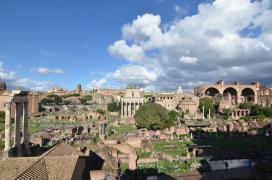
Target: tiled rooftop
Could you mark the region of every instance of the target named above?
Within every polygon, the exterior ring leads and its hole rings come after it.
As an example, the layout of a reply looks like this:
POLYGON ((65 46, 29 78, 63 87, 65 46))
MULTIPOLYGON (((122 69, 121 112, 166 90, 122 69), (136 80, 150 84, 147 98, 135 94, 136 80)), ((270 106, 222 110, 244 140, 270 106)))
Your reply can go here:
POLYGON ((71 179, 77 162, 80 156, 84 156, 84 154, 69 145, 65 143, 60 143, 44 154, 38 157, 29 157, 9 158, 5 160, 0 161, 0 179, 4 179, 6 180, 13 179, 24 180, 28 179, 43 180, 49 179, 50 180, 57 180, 55 179, 62 180, 71 179))

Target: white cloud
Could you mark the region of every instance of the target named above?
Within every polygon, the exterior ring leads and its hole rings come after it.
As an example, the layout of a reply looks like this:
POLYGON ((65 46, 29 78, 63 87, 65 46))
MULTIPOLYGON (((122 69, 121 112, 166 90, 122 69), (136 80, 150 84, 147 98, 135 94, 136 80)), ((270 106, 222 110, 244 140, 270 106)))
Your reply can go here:
POLYGON ((11 89, 19 88, 24 89, 36 91, 43 91, 48 90, 48 88, 50 85, 50 83, 46 81, 37 81, 26 78, 21 78, 17 77, 17 72, 13 71, 8 71, 4 69, 4 63, 0 61, 0 79, 6 81, 7 85, 8 88, 11 89))
POLYGON ((135 84, 141 86, 147 86, 156 80, 158 76, 158 74, 154 71, 149 70, 145 67, 137 65, 127 65, 129 66, 124 66, 120 68, 111 74, 113 78, 117 79, 126 84, 126 85, 130 85, 135 84))
POLYGON ((174 8, 175 12, 179 15, 184 15, 188 12, 187 11, 184 7, 179 5, 175 5, 174 8))
POLYGON ((19 78, 13 81, 15 82, 12 82, 12 86, 15 88, 21 88, 26 89, 24 88, 29 89, 35 91, 43 91, 48 90, 48 89, 50 85, 50 83, 46 81, 36 81, 26 78, 19 78))
POLYGON ((4 63, 0 61, 0 78, 6 80, 12 80, 16 79, 16 72, 14 71, 8 71, 4 70, 3 63, 4 65, 4 63))
POLYGON ((60 69, 50 69, 46 67, 33 67, 31 70, 31 72, 39 73, 44 74, 64 74, 65 72, 64 70, 60 69))
MULTIPOLYGON (((120 68, 115 71, 113 77, 124 83, 138 83, 143 87, 153 87, 157 89, 173 89, 181 84, 186 87, 191 87, 192 84, 198 84, 198 82, 213 82, 220 78, 229 81, 254 81, 258 80, 272 85, 272 81, 270 78, 272 74, 268 67, 272 67, 272 25, 270 20, 272 12, 272 1, 266 0, 261 1, 241 0, 217 0, 210 3, 204 3, 199 5, 197 14, 177 19, 169 23, 167 29, 162 29, 161 19, 160 15, 146 14, 138 17, 130 23, 126 24, 122 27, 122 38, 109 47, 111 47, 120 42, 124 45, 141 49, 140 53, 133 51, 127 50, 125 56, 123 52, 118 51, 120 56, 128 61, 128 65, 120 68), (154 75, 151 81, 148 76, 135 73, 135 66, 144 69, 154 75), (135 54, 141 54, 140 58, 132 58, 135 54), (157 52, 151 56, 149 52, 157 52), (137 74, 140 81, 136 79, 137 74)), ((115 56, 118 53, 110 53, 115 56)))
POLYGON ((140 60, 144 59, 144 52, 141 47, 136 45, 128 46, 124 40, 119 40, 121 41, 116 41, 113 45, 109 46, 108 50, 110 53, 112 55, 116 57, 121 59, 125 59, 131 62, 142 61, 140 60))
POLYGON ((179 58, 179 60, 181 63, 188 64, 196 64, 198 60, 198 58, 194 57, 183 56, 179 58))
POLYGON ((105 86, 107 82, 106 78, 104 78, 97 80, 93 80, 87 85, 87 89, 97 88, 101 88, 105 86))

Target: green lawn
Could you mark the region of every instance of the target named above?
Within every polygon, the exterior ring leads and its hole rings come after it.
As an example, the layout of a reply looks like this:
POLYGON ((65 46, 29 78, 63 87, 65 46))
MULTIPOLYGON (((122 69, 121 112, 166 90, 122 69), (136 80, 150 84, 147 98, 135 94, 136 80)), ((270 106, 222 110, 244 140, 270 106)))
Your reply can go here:
POLYGON ((128 163, 122 163, 120 164, 121 172, 125 172, 129 167, 128 163))
POLYGON ((176 157, 186 156, 187 154, 187 146, 188 144, 192 144, 192 142, 188 142, 172 141, 162 141, 158 142, 151 142, 152 148, 154 152, 157 152, 164 153, 171 156, 176 157))
POLYGON ((137 149, 137 156, 140 158, 146 158, 151 157, 149 156, 153 153, 151 152, 145 152, 140 149, 137 149))
POLYGON ((125 125, 123 124, 115 127, 111 127, 111 130, 116 132, 120 134, 129 133, 131 133, 136 132, 136 128, 130 125, 125 125))
POLYGON ((37 122, 34 120, 29 120, 29 124, 28 125, 29 129, 27 130, 29 130, 29 134, 31 135, 35 133, 40 132, 44 129, 50 126, 57 126, 72 125, 76 125, 81 123, 79 122, 71 122, 67 120, 48 120, 44 122, 37 122))

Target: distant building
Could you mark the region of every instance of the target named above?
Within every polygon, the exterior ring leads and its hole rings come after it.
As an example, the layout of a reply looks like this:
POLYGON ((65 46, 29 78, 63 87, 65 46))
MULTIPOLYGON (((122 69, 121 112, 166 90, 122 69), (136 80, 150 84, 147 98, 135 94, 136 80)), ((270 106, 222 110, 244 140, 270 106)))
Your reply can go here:
POLYGON ((199 117, 198 106, 199 108, 199 97, 195 96, 193 93, 187 92, 183 92, 181 93, 176 95, 175 97, 177 98, 176 102, 178 103, 176 108, 177 110, 178 111, 182 113, 184 117, 195 119, 199 117))
POLYGON ((258 95, 258 104, 259 104, 265 107, 270 107, 272 104, 272 89, 268 88, 264 86, 262 86, 259 88, 258 95))
POLYGON ((139 88, 132 87, 128 87, 125 91, 124 95, 121 99, 121 116, 122 118, 133 117, 133 116, 138 109, 147 101, 148 101, 159 104, 167 109, 167 110, 180 112, 186 117, 193 118, 197 118, 198 114, 199 98, 193 94, 188 92, 184 92, 181 87, 174 93, 154 93, 153 95, 149 93, 148 93, 144 95, 149 97, 148 98, 144 97, 141 93, 139 88))
POLYGON ((177 105, 176 98, 176 94, 170 93, 159 93, 161 94, 156 94, 155 97, 155 103, 159 104, 164 107, 168 110, 170 111, 172 110, 176 110, 177 105))
POLYGON ((180 86, 176 92, 177 93, 164 93, 156 94, 155 97, 155 103, 159 104, 167 109, 167 110, 172 111, 176 111, 180 112, 185 116, 191 118, 197 118, 198 116, 199 97, 198 97, 193 94, 192 93, 183 91, 181 87, 180 86))
POLYGON ((133 117, 136 111, 142 106, 144 102, 144 98, 141 94, 140 89, 136 87, 129 87, 127 88, 126 89, 124 95, 121 99, 121 117, 133 117))
POLYGON ((195 93, 195 95, 199 96, 200 98, 205 97, 211 97, 216 103, 220 104, 219 109, 231 109, 238 108, 240 103, 246 103, 259 104, 263 106, 267 106, 267 107, 272 105, 272 90, 269 88, 262 85, 258 82, 256 82, 245 84, 241 84, 237 82, 234 82, 230 84, 225 84, 223 80, 221 80, 213 84, 207 84, 201 85, 197 87, 194 89, 195 93))
POLYGON ((64 92, 64 89, 58 86, 56 86, 52 88, 47 92, 50 93, 55 93, 60 92, 64 92))
MULTIPOLYGON (((41 98, 41 94, 43 93, 33 92, 29 92, 27 96, 28 100, 28 115, 33 116, 31 115, 35 115, 39 113, 39 103, 41 98)), ((0 81, 0 111, 4 111, 4 103, 9 97, 11 93, 11 91, 7 91, 6 89, 6 85, 4 81, 0 81)), ((15 106, 16 105, 12 104, 11 109, 11 117, 14 118, 15 106)))
POLYGON ((76 88, 76 92, 77 94, 81 94, 82 89, 81 88, 81 84, 78 84, 76 88))

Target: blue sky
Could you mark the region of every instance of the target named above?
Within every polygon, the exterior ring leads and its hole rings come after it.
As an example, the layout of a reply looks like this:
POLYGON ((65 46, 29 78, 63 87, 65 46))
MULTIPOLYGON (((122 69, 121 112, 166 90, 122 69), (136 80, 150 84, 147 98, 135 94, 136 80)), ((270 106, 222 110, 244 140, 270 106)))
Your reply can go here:
MULTIPOLYGON (((181 21, 198 13, 198 5, 212 3, 212 1, 188 0, 147 0, 115 1, 97 0, 89 1, 85 0, 75 1, 60 0, 56 1, 26 0, 27 1, 14 0, 0 1, 0 61, 3 63, 1 67, 4 74, 16 72, 16 79, 26 79, 36 82, 49 82, 45 87, 56 85, 69 89, 73 89, 77 83, 81 83, 85 87, 93 81, 98 81, 102 79, 107 79, 103 85, 109 87, 115 87, 130 83, 119 78, 111 78, 111 73, 116 71, 122 67, 126 67, 130 65, 135 65, 143 67, 157 75, 152 79, 152 83, 159 79, 158 74, 162 72, 145 64, 137 62, 131 62, 124 57, 116 57, 114 52, 109 52, 108 48, 117 41, 123 39, 121 29, 123 25, 133 22, 137 17, 148 13, 152 15, 160 15, 160 27, 163 31, 163 27, 174 25, 176 21, 181 21), (43 74, 39 68, 46 68, 43 74)), ((164 49, 157 48, 147 50, 146 55, 153 54, 149 52, 162 52, 164 49)), ((131 40, 126 40, 127 44, 132 45, 136 43, 131 40)), ((149 89, 156 88, 158 83, 154 83, 149 89)), ((187 79, 181 78, 180 83, 187 79)), ((201 79, 194 82, 204 82, 201 79)), ((11 77, 9 82, 15 81, 11 77)), ((178 85, 175 81, 173 87, 178 85)), ((196 61, 200 60, 199 56, 196 61)), ((146 86, 146 84, 138 84, 146 86)), ((255 32, 253 29, 251 33, 255 32)))
POLYGON ((35 0, 19 1, 12 0, 10 1, 0 1, 0 20, 1 24, 0 33, 0 54, 5 57, 0 58, 4 63, 5 69, 14 70, 17 72, 19 77, 28 78, 39 81, 50 81, 66 88, 74 88, 77 83, 81 83, 85 85, 92 79, 99 78, 99 72, 105 72, 112 71, 125 62, 116 59, 109 55, 106 48, 117 39, 120 38, 120 29, 122 25, 131 21, 139 15, 147 12, 162 15, 165 22, 170 21, 177 15, 173 6, 184 3, 190 6, 190 10, 195 10, 196 4, 188 4, 191 0, 165 2, 157 0, 113 1, 102 0, 96 1, 86 1, 88 0, 74 1, 61 0, 55 1, 39 1, 35 0), (65 74, 60 75, 44 74, 39 74, 30 72, 33 67, 38 67, 59 68, 64 70, 65 74))

